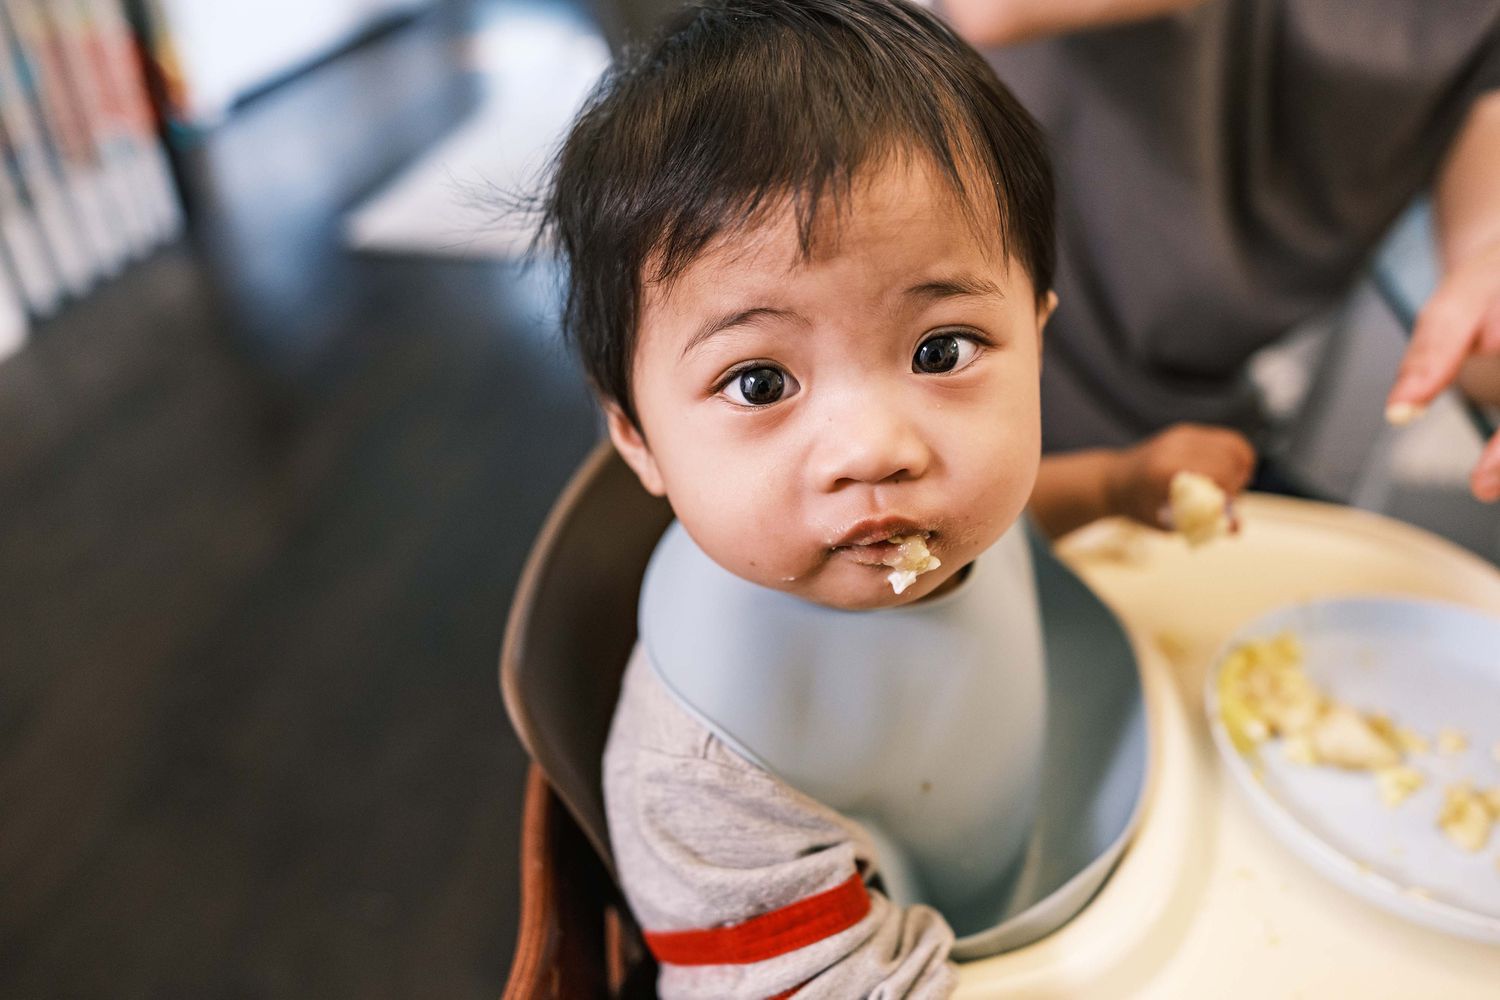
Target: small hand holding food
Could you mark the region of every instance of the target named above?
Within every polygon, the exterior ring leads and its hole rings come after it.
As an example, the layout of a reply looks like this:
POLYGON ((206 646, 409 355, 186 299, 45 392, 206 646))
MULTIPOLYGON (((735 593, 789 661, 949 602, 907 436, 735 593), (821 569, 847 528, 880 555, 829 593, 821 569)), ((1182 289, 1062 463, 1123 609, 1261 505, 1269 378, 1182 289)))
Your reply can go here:
POLYGON ((1237 529, 1230 504, 1250 481, 1255 462, 1255 451, 1243 435, 1228 429, 1190 424, 1177 424, 1118 454, 1111 482, 1111 505, 1114 510, 1152 527, 1179 531, 1195 546, 1237 529))

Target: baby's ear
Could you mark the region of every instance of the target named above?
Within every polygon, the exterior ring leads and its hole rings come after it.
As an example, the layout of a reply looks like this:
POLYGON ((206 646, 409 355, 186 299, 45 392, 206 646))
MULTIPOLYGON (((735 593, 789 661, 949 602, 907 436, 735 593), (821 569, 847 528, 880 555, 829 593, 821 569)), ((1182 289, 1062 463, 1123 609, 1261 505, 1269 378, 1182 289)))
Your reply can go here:
POLYGON ((603 406, 609 434, 616 449, 635 473, 643 486, 652 495, 660 497, 665 495, 664 484, 657 464, 642 434, 615 402, 605 402, 603 406))
POLYGON ((1043 330, 1056 309, 1059 301, 1056 290, 1049 290, 1039 307, 1039 330, 1043 330))
POLYGON ((1038 368, 1039 372, 1045 366, 1045 356, 1044 347, 1046 332, 1046 326, 1057 307, 1059 299, 1055 291, 1049 290, 1038 305, 1037 341, 1039 364, 1038 368))

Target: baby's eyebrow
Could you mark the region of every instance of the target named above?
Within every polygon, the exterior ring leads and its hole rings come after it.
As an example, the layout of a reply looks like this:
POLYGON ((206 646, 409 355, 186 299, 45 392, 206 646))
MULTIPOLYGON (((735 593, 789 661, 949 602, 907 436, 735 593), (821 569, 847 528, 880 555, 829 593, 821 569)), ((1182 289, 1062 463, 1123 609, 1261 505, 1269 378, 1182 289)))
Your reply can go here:
POLYGON ((797 313, 788 310, 765 307, 755 307, 729 313, 707 321, 700 326, 689 339, 682 350, 680 358, 684 358, 692 351, 710 338, 724 330, 764 318, 797 319, 797 313))
MULTIPOLYGON (((984 277, 966 274, 960 274, 923 282, 906 289, 902 297, 934 301, 963 296, 990 296, 1004 298, 1003 292, 997 284, 984 277)), ((685 358, 698 347, 722 331, 766 318, 797 320, 801 317, 794 311, 769 307, 754 307, 724 314, 704 322, 689 338, 681 351, 680 358, 685 358)))
POLYGON ((907 297, 917 298, 933 301, 962 296, 991 296, 1003 298, 1004 294, 1000 287, 991 280, 978 276, 962 274, 923 282, 908 288, 903 295, 907 297))

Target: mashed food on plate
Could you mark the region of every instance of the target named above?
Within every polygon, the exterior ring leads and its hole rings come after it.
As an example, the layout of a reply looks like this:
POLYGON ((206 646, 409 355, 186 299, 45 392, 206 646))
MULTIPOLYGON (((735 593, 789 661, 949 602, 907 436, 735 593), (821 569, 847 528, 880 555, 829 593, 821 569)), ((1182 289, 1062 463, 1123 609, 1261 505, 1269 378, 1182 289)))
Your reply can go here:
POLYGON ((1469 747, 1468 738, 1463 732, 1447 726, 1437 733, 1437 747, 1439 752, 1446 755, 1462 753, 1469 747))
POLYGON ((1437 823, 1442 832, 1456 845, 1469 852, 1479 852, 1486 844, 1496 817, 1484 794, 1478 792, 1467 782, 1446 787, 1444 799, 1437 823))
MULTIPOLYGON (((1218 675, 1217 687, 1223 724, 1238 752, 1247 754, 1272 738, 1282 738, 1284 755, 1294 763, 1372 771, 1383 803, 1393 809, 1425 785, 1425 775, 1404 761, 1405 755, 1426 752, 1428 743, 1411 730, 1381 715, 1361 712, 1326 695, 1304 674, 1302 647, 1293 634, 1283 633, 1274 637, 1247 642, 1231 650, 1218 675)), ((1493 827, 1500 822, 1500 787, 1481 790, 1466 782, 1446 787, 1436 826, 1450 841, 1468 852, 1479 852, 1489 841, 1493 827)), ((1460 753, 1469 743, 1458 730, 1444 729, 1436 742, 1439 753, 1460 753)))
POLYGON ((1376 773, 1377 786, 1383 803, 1388 807, 1394 808, 1419 789, 1425 784, 1425 777, 1414 768, 1406 765, 1399 765, 1380 769, 1376 773))
POLYGON ((1276 736, 1285 739, 1287 757, 1298 763, 1361 770, 1377 770, 1394 767, 1402 762, 1402 749, 1395 727, 1382 716, 1361 713, 1328 697, 1304 674, 1302 645, 1290 633, 1284 633, 1272 638, 1247 642, 1231 652, 1219 675, 1218 690, 1223 720, 1235 746, 1243 753, 1276 736))

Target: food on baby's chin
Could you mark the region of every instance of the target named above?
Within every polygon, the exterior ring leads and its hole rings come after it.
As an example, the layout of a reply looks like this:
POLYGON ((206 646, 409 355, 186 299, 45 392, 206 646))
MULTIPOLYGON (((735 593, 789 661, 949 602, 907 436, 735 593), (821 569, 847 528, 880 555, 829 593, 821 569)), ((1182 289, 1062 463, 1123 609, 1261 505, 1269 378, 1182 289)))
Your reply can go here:
POLYGON ((1439 828, 1453 843, 1470 852, 1477 852, 1484 847, 1489 838, 1495 815, 1486 800, 1467 783, 1446 787, 1444 801, 1437 820, 1439 828))
POLYGON ((1174 529, 1195 547, 1227 534, 1231 528, 1227 508, 1227 494, 1209 478, 1197 473, 1183 471, 1175 474, 1169 486, 1169 498, 1174 529))
POLYGON ((896 548, 895 552, 885 557, 881 562, 893 570, 886 577, 895 594, 899 595, 916 581, 917 576, 941 567, 940 560, 930 554, 921 536, 913 535, 889 539, 896 548))

